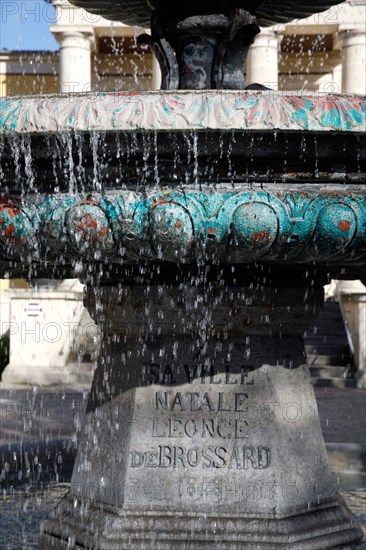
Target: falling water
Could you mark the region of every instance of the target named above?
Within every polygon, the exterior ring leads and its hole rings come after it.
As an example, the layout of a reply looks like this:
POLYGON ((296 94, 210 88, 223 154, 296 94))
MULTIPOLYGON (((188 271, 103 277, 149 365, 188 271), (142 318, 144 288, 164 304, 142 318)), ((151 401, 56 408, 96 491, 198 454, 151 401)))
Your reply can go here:
MULTIPOLYGON (((230 193, 250 191, 260 185, 265 191, 268 180, 287 184, 306 180, 307 184, 321 182, 328 170, 332 170, 337 184, 352 176, 351 159, 346 167, 346 174, 339 175, 334 168, 335 161, 326 161, 326 141, 321 136, 312 138, 304 134, 299 138, 277 130, 269 136, 247 131, 221 131, 213 137, 209 132, 189 131, 160 134, 156 131, 116 132, 95 132, 63 132, 38 138, 11 136, 8 143, 0 142, 1 178, 8 186, 15 182, 22 206, 31 198, 38 205, 46 192, 62 193, 70 202, 79 196, 103 197, 104 192, 115 189, 139 192, 144 196, 152 189, 156 192, 183 191, 182 195, 191 193, 196 200, 205 185, 209 193, 226 183, 230 183, 230 193), (265 151, 266 146, 277 150, 278 156, 268 161, 268 154, 258 158, 258 151, 265 151), (294 176, 294 169, 301 160, 301 169, 294 176)), ((38 441, 28 449, 20 442, 1 464, 0 478, 2 483, 0 543, 5 548, 36 548, 40 522, 45 519, 68 488, 79 432, 80 414, 69 425, 68 441, 61 441, 59 433, 51 433, 57 446, 48 445, 49 431, 45 426, 38 433, 38 441)), ((233 240, 232 235, 221 245, 212 231, 205 247, 180 288, 192 288, 192 299, 187 299, 186 310, 182 313, 177 311, 170 330, 177 330, 178 323, 195 333, 188 347, 189 354, 196 357, 196 377, 204 380, 206 372, 211 372, 216 361, 222 361, 221 367, 232 362, 235 351, 233 343, 229 342, 227 327, 211 358, 207 351, 213 328, 214 307, 220 308, 228 293, 227 274, 220 266, 219 246, 227 251, 233 240), (193 294, 202 285, 206 292, 193 294), (207 258, 212 259, 212 265, 205 265, 207 258)), ((184 376, 187 365, 179 363, 184 347, 179 339, 172 339, 171 351, 162 337, 162 328, 170 312, 177 307, 173 299, 166 309, 161 306, 172 285, 169 281, 159 287, 156 307, 150 297, 155 286, 147 283, 143 295, 144 328, 138 335, 138 350, 127 349, 128 334, 115 334, 107 344, 120 349, 118 366, 108 355, 102 356, 100 365, 104 367, 103 391, 113 396, 114 384, 112 369, 117 370, 128 388, 131 374, 124 366, 136 357, 145 362, 141 372, 142 381, 148 376, 148 365, 164 363, 171 352, 172 364, 177 365, 177 376, 184 376), (156 326, 151 322, 157 306, 156 326)), ((93 272, 89 261, 75 255, 70 261, 64 254, 70 235, 63 233, 56 256, 58 265, 66 268, 71 261, 74 273, 95 284, 110 271, 113 276, 114 256, 102 260, 101 248, 93 253, 94 263, 100 267, 93 272)), ((358 473, 348 476, 338 476, 336 483, 361 522, 366 525, 364 492, 358 488, 366 481, 358 473)), ((259 295, 259 303, 266 304, 264 295, 267 281, 272 277, 271 266, 266 271, 257 259, 254 264, 257 279, 236 298, 232 290, 232 318, 238 313, 234 299, 248 307, 252 306, 254 293, 259 295)), ((138 244, 127 253, 123 245, 119 250, 118 265, 122 265, 126 258, 164 259, 164 242, 157 243, 153 252, 143 240, 146 234, 132 235, 138 244)), ((41 267, 33 264, 43 255, 47 259, 55 252, 50 248, 43 250, 33 249, 34 256, 22 257, 33 277, 41 267)), ((241 346, 245 364, 250 364, 255 354, 255 337, 246 336, 241 346)), ((149 271, 144 263, 138 269, 140 278, 157 276, 166 266, 149 271)), ((306 53, 300 38, 300 55, 293 69, 308 73, 302 66, 306 53)), ((125 420, 115 419, 105 428, 118 435, 125 420)), ((138 88, 140 67, 138 60, 132 60, 134 87, 138 88)), ((262 325, 271 327, 273 312, 269 306, 261 318, 262 325)), ((354 152, 358 176, 362 174, 360 163, 361 141, 356 139, 358 146, 354 152)), ((243 272, 236 273, 234 264, 230 275, 234 288, 241 283, 243 272)), ((105 315, 100 291, 96 289, 96 310, 101 316, 105 315)), ((206 214, 211 207, 216 216, 222 205, 209 206, 208 199, 202 208, 206 214)), ((81 412, 85 404, 85 396, 77 392, 75 399, 81 412)), ((163 383, 173 383, 172 370, 165 369, 163 383)), ((23 425, 24 433, 32 430, 32 418, 30 414, 23 425)), ((113 54, 120 54, 121 44, 112 36, 113 54)), ((89 442, 96 450, 101 443, 94 433, 89 442)), ((38 397, 31 394, 26 405, 34 408, 38 397)), ((316 41, 320 52, 325 45, 321 35, 316 41)), ((102 76, 96 63, 96 81, 102 82, 102 76)), ((177 244, 174 252, 178 258, 183 248, 177 244)), ((12 260, 8 263, 16 273, 17 262, 12 260)), ((350 152, 343 148, 345 166, 350 152)), ((291 314, 291 307, 287 306, 282 315, 291 314)), ((215 229, 206 223, 204 231, 215 229)), ((120 295, 125 291, 119 281, 120 295)), ((249 327, 253 320, 249 317, 246 321, 249 327)), ((156 217, 156 223, 161 222, 161 215, 156 217)), ((6 185, 2 193, 9 192, 6 185)), ((178 219, 174 227, 180 228, 178 219)), ((314 277, 309 271, 307 279, 314 277)), ((304 313, 309 308, 305 302, 304 313)), ((101 486, 106 481, 102 475, 101 486)), ((137 57, 144 54, 135 51, 137 57)), ((136 303, 136 311, 142 304, 136 303)))

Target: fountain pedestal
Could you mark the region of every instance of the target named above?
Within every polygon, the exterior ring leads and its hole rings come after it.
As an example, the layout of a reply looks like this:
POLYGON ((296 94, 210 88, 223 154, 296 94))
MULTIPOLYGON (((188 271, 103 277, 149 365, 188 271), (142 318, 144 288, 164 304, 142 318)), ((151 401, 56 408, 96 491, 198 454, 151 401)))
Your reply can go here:
POLYGON ((182 91, 178 94, 110 94, 78 97, 72 103, 67 97, 16 99, 4 102, 5 113, 0 128, 3 134, 4 182, 11 196, 2 196, 0 218, 3 262, 14 278, 25 271, 35 276, 80 277, 88 287, 85 303, 105 337, 90 399, 69 496, 62 501, 42 529, 41 548, 149 549, 194 548, 318 549, 353 546, 363 534, 333 490, 316 412, 316 405, 306 367, 302 333, 312 321, 322 300, 321 286, 331 277, 361 278, 364 270, 366 254, 365 179, 365 98, 342 96, 321 97, 237 92, 224 94, 182 91), (18 158, 17 139, 25 148, 23 168, 18 158), (98 109, 90 109, 91 99, 96 99, 98 109))
POLYGON ((83 434, 73 474, 70 492, 43 527, 40 548, 159 549, 185 548, 256 549, 320 549, 342 547, 362 539, 362 534, 355 521, 337 495, 332 483, 314 395, 305 361, 302 333, 316 314, 323 299, 322 288, 248 286, 235 285, 224 280, 208 281, 194 280, 178 283, 159 282, 86 289, 85 304, 105 335, 101 354, 88 406, 83 434))

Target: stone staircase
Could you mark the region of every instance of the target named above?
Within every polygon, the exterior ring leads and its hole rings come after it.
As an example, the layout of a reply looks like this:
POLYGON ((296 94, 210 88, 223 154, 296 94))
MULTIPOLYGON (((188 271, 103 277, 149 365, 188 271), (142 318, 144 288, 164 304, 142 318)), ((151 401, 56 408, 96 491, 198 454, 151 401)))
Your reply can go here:
POLYGON ((345 328, 339 304, 328 300, 324 304, 315 323, 305 334, 305 347, 307 355, 307 362, 309 366, 314 385, 320 387, 336 387, 341 388, 357 386, 353 358, 349 345, 345 328))

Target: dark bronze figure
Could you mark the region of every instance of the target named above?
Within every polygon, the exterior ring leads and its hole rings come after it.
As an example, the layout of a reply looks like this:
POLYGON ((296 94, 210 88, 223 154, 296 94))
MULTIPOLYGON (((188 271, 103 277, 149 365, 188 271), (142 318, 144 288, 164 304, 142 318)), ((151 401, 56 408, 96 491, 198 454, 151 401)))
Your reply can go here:
POLYGON ((162 73, 161 89, 242 89, 244 85, 243 67, 248 50, 261 26, 268 26, 278 23, 283 23, 323 11, 338 3, 342 0, 213 0, 189 0, 172 2, 171 0, 70 0, 76 5, 108 19, 121 21, 127 24, 151 27, 151 36, 146 34, 139 37, 139 42, 150 45, 159 62, 162 73))

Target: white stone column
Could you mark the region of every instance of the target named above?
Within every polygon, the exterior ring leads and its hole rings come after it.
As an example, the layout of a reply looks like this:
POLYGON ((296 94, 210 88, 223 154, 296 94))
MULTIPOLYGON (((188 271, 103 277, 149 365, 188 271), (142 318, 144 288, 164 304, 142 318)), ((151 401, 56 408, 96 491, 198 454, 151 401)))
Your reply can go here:
POLYGON ((86 92, 91 90, 91 51, 92 33, 79 31, 69 30, 59 34, 60 49, 59 92, 64 93, 86 92))
POLYGON ((366 94, 366 27, 363 30, 359 29, 347 30, 341 31, 342 43, 342 93, 366 94))
POLYGON ((357 376, 358 387, 361 388, 366 389, 366 293, 363 294, 355 295, 351 297, 353 305, 352 308, 356 317, 357 327, 357 332, 355 340, 355 361, 358 369, 357 376))
POLYGON ((155 55, 153 55, 152 66, 152 81, 151 86, 152 90, 160 90, 162 80, 162 76, 160 66, 155 55))
POLYGON ((252 84, 256 83, 264 85, 272 89, 278 89, 278 33, 271 28, 262 28, 260 34, 257 35, 253 44, 250 48, 248 54, 246 66, 246 84, 252 84))
POLYGON ((339 17, 339 31, 341 39, 342 57, 342 93, 366 94, 366 0, 349 0, 340 5, 338 17, 339 17))
POLYGON ((332 75, 333 84, 334 92, 339 93, 341 93, 342 89, 342 64, 340 63, 333 68, 332 75))
POLYGON ((60 93, 88 92, 91 87, 91 50, 97 21, 96 16, 76 7, 67 0, 51 0, 56 7, 57 15, 56 24, 50 26, 50 30, 53 34, 60 45, 59 82, 59 89, 60 93))

